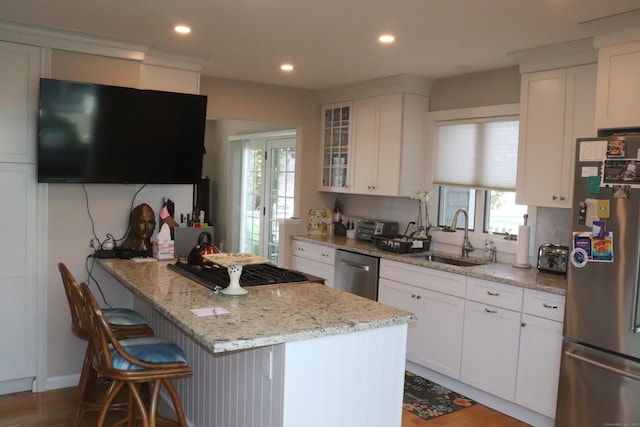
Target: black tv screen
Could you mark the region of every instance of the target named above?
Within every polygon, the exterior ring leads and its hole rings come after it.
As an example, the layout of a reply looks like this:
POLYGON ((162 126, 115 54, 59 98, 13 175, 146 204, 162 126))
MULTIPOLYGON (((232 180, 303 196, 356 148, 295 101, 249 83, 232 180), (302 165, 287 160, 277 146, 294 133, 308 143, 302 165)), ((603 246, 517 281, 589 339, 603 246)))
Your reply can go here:
POLYGON ((207 96, 74 82, 42 78, 40 82, 40 105, 37 168, 39 182, 160 184, 177 183, 182 184, 195 183, 201 180, 207 96))

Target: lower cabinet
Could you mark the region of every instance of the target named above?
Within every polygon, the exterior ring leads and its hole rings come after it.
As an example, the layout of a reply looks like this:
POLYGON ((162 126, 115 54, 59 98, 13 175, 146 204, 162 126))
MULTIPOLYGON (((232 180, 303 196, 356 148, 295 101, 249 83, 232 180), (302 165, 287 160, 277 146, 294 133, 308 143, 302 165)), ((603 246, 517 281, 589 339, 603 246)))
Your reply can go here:
POLYGON ((408 325, 407 360, 554 419, 561 355, 564 308, 565 296, 490 281, 389 260, 382 259, 380 265, 379 302, 414 313, 418 320, 408 325))
POLYGON ((563 330, 564 296, 555 295, 531 290, 525 290, 522 319, 520 333, 520 344, 516 385, 515 402, 521 405, 551 418, 555 418, 556 401, 562 348, 563 330))
POLYGON ((301 272, 320 277, 324 279, 327 286, 333 287, 334 268, 335 256, 335 249, 327 246, 294 240, 292 242, 292 268, 301 272))
POLYGON ((453 378, 459 379, 464 312, 464 299, 454 294, 463 294, 466 280, 464 276, 386 260, 382 260, 380 268, 379 291, 379 302, 412 312, 417 315, 417 321, 409 324, 407 351, 407 359, 453 378), (439 292, 432 289, 444 289, 455 295, 439 292))
POLYGON ((465 306, 464 337, 462 355, 461 380, 466 383, 507 400, 513 401, 514 397, 518 359, 518 347, 520 328, 520 313, 512 310, 466 300, 465 306))

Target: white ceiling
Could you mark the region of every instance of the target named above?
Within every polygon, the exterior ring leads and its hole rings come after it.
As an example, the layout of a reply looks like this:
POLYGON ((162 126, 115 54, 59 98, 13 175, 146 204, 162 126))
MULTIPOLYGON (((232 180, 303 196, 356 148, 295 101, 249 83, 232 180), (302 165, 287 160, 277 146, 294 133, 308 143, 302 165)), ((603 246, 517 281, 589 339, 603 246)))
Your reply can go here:
POLYGON ((139 44, 157 50, 194 55, 202 59, 203 74, 227 78, 317 90, 391 75, 406 74, 436 78, 515 65, 517 60, 507 53, 591 37, 580 23, 640 8, 639 0, 267 0, 0 0, 0 19, 7 23, 22 23, 139 44), (395 33, 397 41, 393 46, 380 46, 375 39, 382 32, 395 33), (171 29, 178 23, 189 24, 193 30, 189 36, 176 36, 171 29), (295 64, 297 70, 285 76, 278 68, 283 61, 295 64))

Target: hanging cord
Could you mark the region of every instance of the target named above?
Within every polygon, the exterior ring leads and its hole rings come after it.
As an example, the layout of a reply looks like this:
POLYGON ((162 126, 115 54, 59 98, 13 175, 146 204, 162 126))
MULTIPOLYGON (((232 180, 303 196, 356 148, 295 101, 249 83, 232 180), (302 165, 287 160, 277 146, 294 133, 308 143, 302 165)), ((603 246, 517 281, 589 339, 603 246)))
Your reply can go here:
MULTIPOLYGON (((113 242, 113 246, 117 242, 124 240, 127 234, 129 227, 129 219, 127 222, 127 226, 124 235, 119 239, 115 239, 113 235, 109 233, 105 234, 107 238, 103 241, 100 241, 95 230, 95 224, 90 209, 89 199, 85 184, 81 184, 85 195, 85 201, 87 213, 91 223, 91 228, 93 236, 91 240, 91 245, 94 250, 105 249, 104 246, 106 242, 113 242), (94 243, 98 243, 97 247, 94 243)), ((88 276, 87 282, 90 286, 92 280, 96 284, 103 301, 109 308, 113 308, 108 301, 107 301, 99 283, 93 275, 93 270, 95 263, 95 256, 92 254, 87 256, 85 262, 85 266, 88 276)), ((132 211, 135 200, 140 191, 145 188, 147 184, 144 184, 135 192, 132 198, 129 213, 132 211)))
POLYGON ((105 305, 109 307, 109 308, 113 308, 107 300, 102 290, 100 285, 93 275, 93 268, 95 264, 95 257, 91 255, 88 255, 85 261, 85 267, 88 274, 88 278, 87 282, 90 286, 91 280, 95 283, 105 305))

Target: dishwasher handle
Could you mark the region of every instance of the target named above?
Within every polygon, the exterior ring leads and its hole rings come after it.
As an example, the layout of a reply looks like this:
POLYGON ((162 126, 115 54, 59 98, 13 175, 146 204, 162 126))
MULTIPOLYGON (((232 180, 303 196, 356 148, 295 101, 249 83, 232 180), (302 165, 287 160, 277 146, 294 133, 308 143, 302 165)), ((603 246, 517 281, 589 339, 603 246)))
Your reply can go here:
POLYGON ((368 272, 371 268, 367 265, 359 264, 347 261, 345 261, 341 260, 340 262, 339 260, 340 266, 341 265, 368 272))

